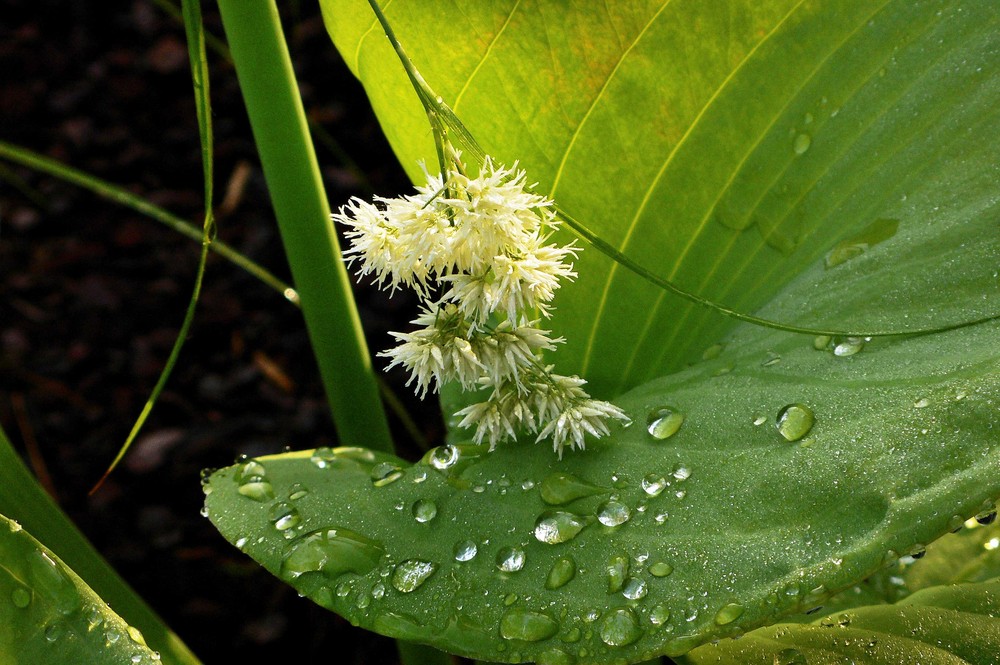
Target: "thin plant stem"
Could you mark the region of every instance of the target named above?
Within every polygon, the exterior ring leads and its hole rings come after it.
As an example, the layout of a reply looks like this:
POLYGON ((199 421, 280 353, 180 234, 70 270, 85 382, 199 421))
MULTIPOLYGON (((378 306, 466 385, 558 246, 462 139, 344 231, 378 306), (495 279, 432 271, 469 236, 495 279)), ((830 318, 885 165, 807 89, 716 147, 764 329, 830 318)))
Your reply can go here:
POLYGON ((306 119, 274 1, 220 0, 219 7, 288 259, 341 444, 391 451, 392 444, 370 357, 332 221, 306 119))
POLYGON ((102 557, 93 546, 38 483, 24 464, 4 431, 0 427, 0 468, 2 475, 0 486, 0 513, 17 521, 34 537, 55 553, 127 622, 140 630, 151 648, 160 652, 164 665, 198 665, 200 661, 102 557))
MULTIPOLYGON (((0 158, 43 172, 86 189, 101 197, 129 208, 158 222, 186 237, 200 243, 204 230, 121 187, 62 163, 22 147, 0 141, 0 158)), ((211 244, 210 250, 238 266, 297 305, 297 295, 291 286, 278 278, 261 266, 222 241, 214 240, 211 244)))
POLYGON ((213 196, 214 166, 213 161, 213 138, 208 71, 201 17, 200 0, 183 0, 182 8, 187 36, 196 106, 202 155, 205 209, 201 240, 201 250, 194 284, 185 315, 164 367, 140 414, 120 449, 102 476, 89 492, 94 494, 123 459, 143 427, 170 377, 189 334, 200 295, 210 247, 214 237, 213 196))

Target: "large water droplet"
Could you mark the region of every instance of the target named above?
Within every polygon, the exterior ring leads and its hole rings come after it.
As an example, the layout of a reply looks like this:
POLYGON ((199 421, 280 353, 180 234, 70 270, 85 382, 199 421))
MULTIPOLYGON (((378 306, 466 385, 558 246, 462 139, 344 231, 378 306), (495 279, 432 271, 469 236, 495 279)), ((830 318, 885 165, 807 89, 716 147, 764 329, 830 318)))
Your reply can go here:
POLYGON ((641 637, 643 632, 633 611, 628 608, 618 608, 608 613, 601 622, 600 629, 600 639, 609 646, 626 646, 635 642, 641 637))
POLYGON ((437 567, 434 563, 417 559, 405 560, 397 565, 393 571, 391 583, 393 587, 402 593, 409 593, 414 591, 418 588, 436 571, 437 567))
POLYGON ((433 501, 425 499, 420 499, 415 502, 412 507, 412 513, 416 522, 425 523, 429 522, 435 518, 438 510, 436 505, 433 501))
POLYGON ((811 137, 805 133, 798 133, 793 142, 793 152, 797 155, 801 155, 808 151, 811 146, 811 137))
POLYGON ((645 493, 653 498, 657 496, 667 487, 667 481, 662 475, 651 473, 642 478, 641 486, 645 493))
POLYGON ((428 461, 433 468, 440 470, 446 470, 453 466, 459 459, 459 452, 456 446, 451 445, 437 447, 431 450, 428 454, 428 461))
POLYGON ((27 607, 31 601, 31 592, 22 587, 16 587, 11 593, 11 601, 15 607, 22 609, 27 607))
POLYGON ((33 589, 48 598, 61 614, 68 614, 74 611, 78 605, 78 597, 75 587, 57 562, 46 553, 40 550, 35 550, 29 554, 28 567, 33 589))
POLYGON ((786 648, 776 653, 774 657, 774 665, 807 665, 808 663, 805 655, 797 649, 791 648, 786 648))
POLYGON ((536 523, 534 533, 537 540, 549 544, 559 544, 570 540, 577 536, 583 528, 587 526, 588 522, 587 518, 572 513, 561 511, 547 511, 540 516, 536 523))
POLYGON ((626 579, 622 592, 625 597, 630 600, 638 600, 644 598, 648 592, 648 588, 646 582, 640 578, 633 578, 626 579))
POLYGON ((647 430, 652 437, 658 440, 664 440, 674 435, 680 428, 684 420, 685 416, 671 407, 665 406, 652 411, 647 418, 647 430))
POLYGON ((288 498, 292 501, 297 501, 308 495, 308 489, 300 483, 295 483, 289 490, 288 498))
POLYGON ((651 609, 649 615, 649 621, 654 625, 660 626, 665 624, 669 621, 671 614, 670 610, 665 604, 658 604, 651 609))
POLYGON ((386 462, 382 462, 373 467, 371 473, 371 478, 372 482, 375 487, 382 487, 390 484, 398 480, 402 475, 402 471, 399 466, 386 462))
POLYGON ((271 507, 271 517, 272 523, 276 529, 283 532, 292 529, 300 524, 301 518, 297 510, 288 503, 280 502, 271 507))
POLYGON ((559 625, 557 621, 545 613, 516 608, 508 609, 503 615, 500 624, 500 633, 503 638, 510 640, 521 640, 531 642, 535 642, 550 638, 558 632, 559 625))
POLYGON ((655 577, 659 577, 660 578, 668 576, 673 572, 673 566, 669 563, 661 561, 651 564, 648 568, 649 573, 655 577))
POLYGON ((745 609, 741 604, 735 603, 728 603, 718 610, 715 616, 715 623, 720 626, 729 624, 736 620, 744 613, 745 609))
POLYGON ((620 591, 623 587, 629 572, 629 561, 627 557, 623 556, 615 556, 610 559, 606 569, 608 577, 608 593, 614 593, 620 591))
POLYGON ((623 524, 629 520, 631 516, 631 511, 628 506, 620 502, 612 500, 607 502, 599 509, 597 517, 601 524, 610 527, 614 527, 623 524))
POLYGON ((577 499, 603 493, 604 489, 567 473, 556 472, 546 477, 542 482, 540 488, 540 494, 543 501, 550 505, 563 505, 577 499))
POLYGON ((255 460, 251 460, 238 467, 236 477, 239 494, 260 502, 268 501, 274 498, 273 487, 267 478, 264 466, 255 460))
POLYGON ((333 464, 336 459, 336 456, 331 448, 327 447, 316 448, 310 458, 313 464, 319 468, 324 469, 333 464))
POLYGON ((465 540, 455 544, 453 551, 455 560, 461 562, 466 562, 471 560, 477 555, 478 549, 476 543, 470 540, 465 540))
POLYGON ((781 435, 790 442, 796 441, 807 435, 813 426, 815 419, 812 410, 807 406, 800 404, 788 404, 777 413, 776 426, 781 435))
POLYGON ((560 588, 572 580, 576 573, 576 565, 574 559, 567 557, 563 557, 556 560, 553 564, 547 576, 545 584, 545 589, 554 590, 560 588))
POLYGON ((496 567, 503 572, 515 572, 519 571, 523 568, 525 561, 525 554, 523 550, 515 547, 505 547, 498 552, 496 559, 496 567))
POLYGON ((840 357, 846 357, 854 355, 861 351, 865 347, 866 339, 859 337, 846 337, 836 342, 833 351, 834 355, 840 357))
POLYGON ((337 528, 328 528, 309 533, 292 543, 283 558, 281 569, 282 577, 293 579, 305 573, 314 572, 321 572, 333 577, 349 572, 363 575, 374 569, 385 554, 385 549, 380 543, 350 530, 337 528))

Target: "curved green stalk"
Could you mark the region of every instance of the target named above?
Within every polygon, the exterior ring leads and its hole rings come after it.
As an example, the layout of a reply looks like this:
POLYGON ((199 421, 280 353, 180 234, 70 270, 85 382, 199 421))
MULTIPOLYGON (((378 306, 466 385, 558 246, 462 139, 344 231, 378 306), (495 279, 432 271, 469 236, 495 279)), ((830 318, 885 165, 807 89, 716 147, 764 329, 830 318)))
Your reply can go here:
POLYGON ((369 354, 336 237, 297 86, 274 2, 219 1, 219 6, 281 234, 341 443, 390 451, 391 439, 382 407, 369 354))
POLYGON ((126 621, 140 630, 151 648, 160 652, 164 665, 197 665, 201 663, 176 634, 172 632, 149 606, 142 600, 104 559, 37 482, 14 449, 5 432, 0 427, 0 513, 15 519, 36 538, 55 553, 71 568, 126 621))

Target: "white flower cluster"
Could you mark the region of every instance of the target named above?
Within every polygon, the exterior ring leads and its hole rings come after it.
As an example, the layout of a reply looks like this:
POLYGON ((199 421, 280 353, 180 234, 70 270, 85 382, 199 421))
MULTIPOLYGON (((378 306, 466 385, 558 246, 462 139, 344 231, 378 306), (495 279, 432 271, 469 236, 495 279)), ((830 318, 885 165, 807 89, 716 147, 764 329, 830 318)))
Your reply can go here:
POLYGON ((490 397, 459 412, 462 427, 476 427, 475 442, 489 441, 491 449, 504 439, 515 439, 519 430, 537 434, 537 441, 550 437, 560 457, 565 446, 583 449, 586 433, 596 437, 608 435, 607 418, 629 420, 619 407, 589 398, 579 377, 558 375, 541 363, 541 354, 563 341, 537 326, 541 317, 549 317, 550 304, 561 278, 573 279, 576 275, 567 259, 577 256, 575 246, 548 243, 559 224, 551 201, 527 190, 524 171, 502 168, 486 158, 477 178, 470 178, 456 169, 444 177, 427 175, 428 183, 411 196, 391 199, 376 197, 374 204, 354 198, 332 218, 345 226, 350 246, 344 253, 349 264, 360 263, 360 276, 372 274, 379 285, 394 290, 402 285, 415 289, 425 304, 422 313, 412 322, 420 328, 410 333, 391 333, 401 344, 381 355, 392 360, 388 367, 404 366, 421 396, 447 382, 458 381, 465 390, 488 389, 490 397))

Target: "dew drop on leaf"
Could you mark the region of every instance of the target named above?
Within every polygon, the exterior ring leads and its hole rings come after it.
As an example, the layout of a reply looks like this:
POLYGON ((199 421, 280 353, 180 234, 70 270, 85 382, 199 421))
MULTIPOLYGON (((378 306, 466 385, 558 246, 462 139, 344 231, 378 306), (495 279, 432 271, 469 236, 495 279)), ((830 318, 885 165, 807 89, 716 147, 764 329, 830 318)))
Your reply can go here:
POLYGON ((840 357, 846 357, 855 355, 865 347, 866 339, 859 337, 847 337, 836 342, 833 351, 833 355, 840 357))
POLYGON ((646 494, 652 497, 656 497, 664 490, 667 485, 667 482, 663 476, 653 473, 647 475, 642 479, 641 484, 642 488, 646 494))
POLYGON ((575 538, 588 523, 586 518, 572 513, 561 511, 547 511, 538 518, 534 531, 535 538, 539 541, 548 544, 559 544, 575 538))
POLYGON ((671 407, 665 406, 654 410, 647 416, 647 430, 654 439, 663 440, 673 436, 680 428, 684 421, 685 416, 671 407))
POLYGON ((437 566, 431 562, 415 559, 411 559, 402 562, 394 568, 391 581, 393 587, 401 593, 411 593, 421 586, 436 571, 437 566))
POLYGON ((478 549, 476 543, 470 540, 466 540, 460 542, 455 545, 453 551, 455 560, 459 562, 466 562, 471 560, 477 555, 478 549))
POLYGON ((375 487, 382 487, 390 484, 398 480, 402 475, 402 470, 398 466, 386 462, 382 462, 373 467, 371 473, 371 478, 372 482, 375 487))
POLYGON ((608 577, 608 593, 615 593, 622 590, 629 571, 629 562, 627 557, 623 556, 615 556, 610 559, 606 569, 608 577))
POLYGON ((547 576, 545 584, 545 588, 549 590, 554 590, 560 588, 565 585, 573 579, 576 573, 576 565, 574 559, 567 557, 563 557, 556 560, 553 564, 547 576))
POLYGON ((436 469, 441 470, 446 470, 454 465, 458 461, 459 455, 458 449, 454 445, 438 446, 429 452, 429 464, 436 469))
POLYGON ((662 604, 658 604, 651 609, 648 617, 650 622, 654 625, 661 626, 667 623, 670 619, 671 613, 667 606, 662 604))
POLYGON ((271 510, 271 520, 274 527, 278 530, 283 532, 293 528, 299 525, 301 521, 301 517, 296 509, 287 503, 279 502, 274 505, 271 510))
POLYGON ((597 518, 603 526, 614 527, 623 524, 629 520, 631 516, 631 511, 629 507, 621 502, 612 500, 602 505, 598 512, 597 518))
POLYGON ((428 523, 436 517, 438 510, 436 505, 433 501, 426 499, 419 499, 412 505, 412 513, 415 520, 420 523, 428 523))
POLYGON ((11 592, 11 601, 15 607, 22 609, 28 607, 31 601, 31 593, 26 589, 22 587, 18 587, 11 592))
POLYGON ((307 572, 321 572, 334 578, 348 572, 363 575, 374 569, 385 554, 385 549, 380 543, 348 529, 329 528, 319 530, 305 535, 293 542, 283 557, 281 568, 282 577, 293 579, 307 572))
POLYGON ((540 488, 540 494, 543 501, 550 505, 563 505, 577 499, 603 493, 603 489, 570 474, 557 472, 546 477, 542 482, 540 488))
POLYGON ((510 640, 520 640, 530 642, 535 642, 550 638, 558 632, 559 624, 555 619, 544 613, 517 608, 513 608, 506 611, 500 621, 500 633, 503 638, 510 640))
POLYGON ((523 550, 515 547, 505 547, 498 552, 496 559, 496 565, 499 570, 503 572, 516 572, 521 570, 525 563, 525 554, 523 550))
POLYGON ((648 588, 646 582, 640 578, 633 577, 626 580, 622 593, 628 600, 638 600, 644 598, 648 592, 648 588))
POLYGON ((626 646, 635 642, 641 637, 643 632, 633 611, 628 608, 618 608, 608 613, 602 620, 600 626, 600 638, 606 644, 613 647, 626 646))
POLYGON ((648 568, 649 573, 655 577, 662 578, 670 575, 673 571, 673 566, 669 563, 661 561, 651 564, 648 568))
POLYGON ((811 137, 805 133, 799 133, 795 138, 793 142, 793 150, 796 155, 801 155, 808 151, 811 146, 811 137))
POLYGON ((315 449, 310 458, 313 464, 319 468, 324 469, 331 465, 336 460, 336 456, 331 448, 327 447, 320 447, 315 449))
POLYGON ((718 610, 715 616, 715 623, 720 626, 729 624, 736 620, 744 613, 745 609, 743 605, 736 603, 728 603, 718 610))
POLYGON ((815 419, 813 412, 809 407, 798 403, 785 406, 777 413, 776 426, 779 432, 787 441, 794 442, 806 436, 813 426, 815 419))

